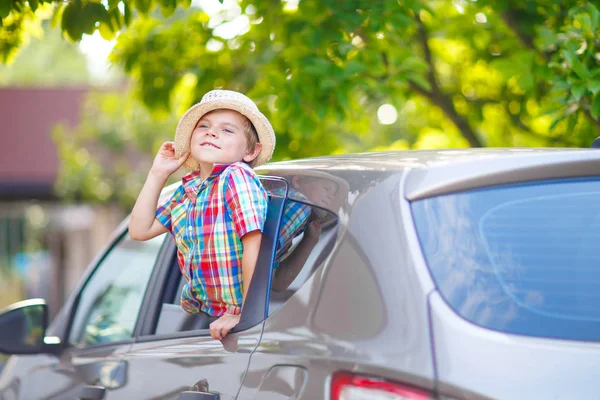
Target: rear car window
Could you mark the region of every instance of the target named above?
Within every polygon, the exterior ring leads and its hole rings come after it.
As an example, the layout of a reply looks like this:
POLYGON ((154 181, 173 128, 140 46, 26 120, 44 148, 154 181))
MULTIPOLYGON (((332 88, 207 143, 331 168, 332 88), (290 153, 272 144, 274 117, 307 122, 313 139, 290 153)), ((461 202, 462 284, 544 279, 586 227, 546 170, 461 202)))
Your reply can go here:
POLYGON ((591 341, 600 341, 600 222, 600 179, 579 179, 542 182, 498 187, 440 196, 412 202, 411 206, 419 238, 425 258, 437 287, 445 301, 462 317, 480 326, 504 332, 531 336, 591 341))

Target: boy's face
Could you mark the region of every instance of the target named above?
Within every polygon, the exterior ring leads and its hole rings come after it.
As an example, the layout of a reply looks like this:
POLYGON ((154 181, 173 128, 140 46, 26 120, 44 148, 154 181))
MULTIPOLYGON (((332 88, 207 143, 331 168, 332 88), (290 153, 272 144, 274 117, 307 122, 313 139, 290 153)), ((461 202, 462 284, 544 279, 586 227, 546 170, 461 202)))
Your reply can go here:
POLYGON ((332 202, 333 201, 338 190, 338 186, 336 183, 329 180, 310 177, 295 177, 292 181, 293 186, 301 192, 316 205, 324 207, 330 207, 332 202))
POLYGON ((229 164, 243 160, 250 163, 258 154, 260 150, 260 145, 258 142, 253 152, 248 151, 245 130, 246 118, 238 112, 224 109, 220 109, 211 112, 203 116, 196 125, 192 134, 190 145, 191 156, 201 165, 218 164, 229 164))

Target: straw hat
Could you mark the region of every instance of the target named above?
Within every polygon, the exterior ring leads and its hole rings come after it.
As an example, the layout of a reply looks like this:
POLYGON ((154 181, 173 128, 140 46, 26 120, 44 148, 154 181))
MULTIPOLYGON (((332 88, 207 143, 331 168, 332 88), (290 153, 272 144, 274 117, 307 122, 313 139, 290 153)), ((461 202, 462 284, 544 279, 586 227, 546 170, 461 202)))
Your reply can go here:
MULTIPOLYGON (((243 94, 238 92, 227 90, 211 90, 202 97, 201 101, 190 108, 186 112, 181 118, 177 126, 174 142, 176 156, 178 157, 185 153, 190 151, 190 142, 193 130, 202 116, 212 111, 219 109, 226 109, 236 111, 248 118, 255 128, 258 135, 258 139, 262 146, 262 149, 252 164, 254 168, 267 162, 271 157, 273 153, 275 145, 275 136, 273 128, 269 121, 258 109, 255 103, 249 98, 243 94)), ((192 171, 200 169, 198 163, 189 156, 183 166, 192 171)))

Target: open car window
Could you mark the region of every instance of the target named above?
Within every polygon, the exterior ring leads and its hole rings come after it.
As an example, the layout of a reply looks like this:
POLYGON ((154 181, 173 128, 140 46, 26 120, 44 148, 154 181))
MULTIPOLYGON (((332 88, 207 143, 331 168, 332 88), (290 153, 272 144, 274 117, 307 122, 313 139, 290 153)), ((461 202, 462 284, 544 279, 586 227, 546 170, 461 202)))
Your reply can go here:
MULTIPOLYGON (((337 236, 337 215, 329 210, 335 206, 346 193, 339 183, 322 177, 303 176, 286 178, 268 177, 261 177, 261 181, 269 196, 269 207, 258 260, 240 322, 233 332, 259 324, 269 315, 275 312, 296 292, 326 258, 330 253, 337 236)), ((193 331, 198 335, 209 335, 208 326, 211 321, 202 316, 188 314, 181 308, 180 297, 185 281, 180 272, 176 257, 173 256, 164 287, 164 291, 155 326, 149 334, 170 336, 177 333, 193 331)))
POLYGON ((107 253, 88 280, 81 291, 70 332, 69 343, 76 347, 86 347, 92 345, 104 344, 131 339, 136 325, 146 290, 162 245, 166 237, 166 233, 144 242, 135 241, 125 234, 107 253))
MULTIPOLYGON (((285 180, 278 178, 262 177, 261 180, 266 188, 274 186, 284 188, 274 193, 269 191, 267 216, 263 232, 258 260, 239 324, 233 331, 239 331, 258 324, 266 318, 267 298, 270 271, 274 258, 277 245, 277 233, 281 219, 287 184, 285 180)), ((201 314, 188 314, 182 309, 180 301, 181 291, 185 283, 179 267, 173 246, 173 255, 170 266, 162 283, 161 292, 161 302, 154 318, 155 323, 145 331, 141 332, 141 336, 148 335, 170 337, 174 335, 178 336, 184 332, 194 332, 193 335, 209 335, 208 326, 211 321, 201 314)))

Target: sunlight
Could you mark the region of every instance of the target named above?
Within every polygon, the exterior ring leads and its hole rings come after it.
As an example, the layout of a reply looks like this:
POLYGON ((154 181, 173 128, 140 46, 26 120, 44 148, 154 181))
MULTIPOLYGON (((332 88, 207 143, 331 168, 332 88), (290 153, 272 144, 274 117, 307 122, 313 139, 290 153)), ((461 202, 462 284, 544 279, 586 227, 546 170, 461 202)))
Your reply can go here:
POLYGON ((109 76, 110 62, 108 61, 108 57, 113 48, 116 43, 116 40, 107 41, 101 37, 100 33, 97 31, 92 35, 84 35, 79 45, 79 49, 86 55, 89 72, 93 81, 102 82, 108 80, 109 76))
POLYGON ((398 115, 396 108, 390 104, 384 104, 380 106, 377 112, 377 116, 380 123, 384 125, 389 125, 395 123, 397 119, 398 115))

